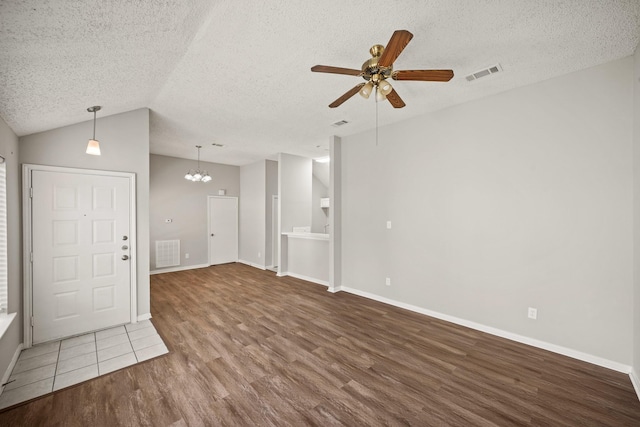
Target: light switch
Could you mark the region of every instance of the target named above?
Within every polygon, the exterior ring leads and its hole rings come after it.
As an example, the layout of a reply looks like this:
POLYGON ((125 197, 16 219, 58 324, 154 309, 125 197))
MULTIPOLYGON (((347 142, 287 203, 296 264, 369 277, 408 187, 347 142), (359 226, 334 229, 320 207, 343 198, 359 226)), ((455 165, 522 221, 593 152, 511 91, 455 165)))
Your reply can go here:
POLYGON ((391 225, 391 221, 387 221, 386 223, 386 227, 387 229, 391 229, 392 228, 391 225))

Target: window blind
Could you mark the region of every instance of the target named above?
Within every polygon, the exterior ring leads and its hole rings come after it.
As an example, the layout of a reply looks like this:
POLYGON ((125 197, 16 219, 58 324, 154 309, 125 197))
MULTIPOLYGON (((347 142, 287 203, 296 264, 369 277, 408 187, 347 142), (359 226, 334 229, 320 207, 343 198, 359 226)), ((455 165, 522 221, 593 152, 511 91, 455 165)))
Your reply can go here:
POLYGON ((6 164, 3 158, 0 155, 0 313, 7 313, 8 293, 8 285, 7 244, 7 223, 6 218, 7 214, 6 191, 6 164))

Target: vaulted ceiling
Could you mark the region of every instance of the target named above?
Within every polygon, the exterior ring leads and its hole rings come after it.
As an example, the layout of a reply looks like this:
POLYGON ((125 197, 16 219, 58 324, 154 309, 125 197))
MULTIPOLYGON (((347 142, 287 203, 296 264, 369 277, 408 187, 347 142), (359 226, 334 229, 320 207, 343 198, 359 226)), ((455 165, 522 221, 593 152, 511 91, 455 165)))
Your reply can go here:
POLYGON ((380 126, 631 55, 640 42, 640 2, 636 0, 489 0, 483 1, 451 0, 359 1, 326 0, 315 2, 287 0, 252 1, 170 0, 1 0, 0 5, 0 115, 19 136, 39 132, 92 119, 86 108, 93 105, 104 106, 98 117, 146 107, 151 109, 150 139, 151 153, 195 159, 195 145, 203 145, 202 160, 242 165, 283 152, 312 157, 325 156, 330 135, 343 136, 371 129, 376 126, 376 102, 356 96, 333 110, 327 105, 363 79, 354 76, 312 73, 310 67, 319 64, 359 69, 373 44, 386 44, 395 29, 407 29, 415 35, 394 65, 395 69, 453 69, 456 75, 449 83, 397 81, 392 85, 408 105, 396 110, 387 102, 377 105, 380 126), (491 65, 500 64, 504 71, 469 83, 464 76, 491 65), (332 127, 339 120, 347 120, 346 126, 332 127))

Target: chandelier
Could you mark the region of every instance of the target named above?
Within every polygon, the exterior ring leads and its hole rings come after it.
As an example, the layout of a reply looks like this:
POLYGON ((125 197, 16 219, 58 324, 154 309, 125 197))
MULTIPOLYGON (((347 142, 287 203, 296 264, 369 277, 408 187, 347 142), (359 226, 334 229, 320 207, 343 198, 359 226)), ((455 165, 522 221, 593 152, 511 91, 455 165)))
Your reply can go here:
POLYGON ((198 152, 198 162, 196 171, 189 170, 185 176, 185 179, 195 182, 208 182, 212 180, 212 177, 208 174, 206 170, 200 170, 200 150, 203 146, 196 145, 198 152))

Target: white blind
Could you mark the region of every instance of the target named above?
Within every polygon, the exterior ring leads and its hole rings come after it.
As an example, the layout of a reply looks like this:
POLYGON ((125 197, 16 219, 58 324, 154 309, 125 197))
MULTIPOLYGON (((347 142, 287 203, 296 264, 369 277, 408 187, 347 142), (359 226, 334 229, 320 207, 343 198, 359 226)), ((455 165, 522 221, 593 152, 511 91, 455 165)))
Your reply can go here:
POLYGON ((4 158, 0 157, 0 313, 7 313, 7 289, 8 285, 7 274, 7 222, 6 218, 7 214, 6 193, 6 165, 4 158))

